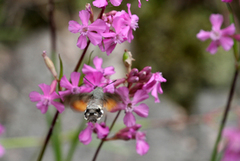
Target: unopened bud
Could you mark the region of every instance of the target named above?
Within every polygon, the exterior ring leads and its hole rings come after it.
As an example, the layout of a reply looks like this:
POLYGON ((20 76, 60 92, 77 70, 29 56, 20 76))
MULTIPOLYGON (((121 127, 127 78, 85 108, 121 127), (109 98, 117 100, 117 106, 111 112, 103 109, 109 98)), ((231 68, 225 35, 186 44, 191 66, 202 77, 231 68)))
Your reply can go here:
POLYGON ((133 83, 135 83, 139 81, 139 77, 137 76, 132 76, 134 77, 129 77, 128 80, 128 82, 133 83))
POLYGON ((138 69, 137 68, 133 68, 129 73, 128 77, 130 77, 138 75, 138 69))
POLYGON ((131 70, 132 62, 132 61, 136 60, 135 59, 134 60, 130 51, 125 50, 124 54, 123 55, 123 60, 124 64, 127 69, 128 74, 131 70))
POLYGON ((86 10, 90 13, 90 22, 93 23, 94 21, 94 17, 93 12, 91 6, 90 2, 89 4, 88 2, 85 6, 86 10))
POLYGON ((46 55, 46 50, 45 52, 44 50, 42 55, 44 59, 46 65, 54 77, 56 80, 57 78, 57 73, 54 65, 51 59, 46 55))
POLYGON ((134 95, 135 94, 137 90, 141 90, 143 86, 143 83, 138 83, 135 85, 131 88, 130 87, 129 93, 130 95, 134 95))

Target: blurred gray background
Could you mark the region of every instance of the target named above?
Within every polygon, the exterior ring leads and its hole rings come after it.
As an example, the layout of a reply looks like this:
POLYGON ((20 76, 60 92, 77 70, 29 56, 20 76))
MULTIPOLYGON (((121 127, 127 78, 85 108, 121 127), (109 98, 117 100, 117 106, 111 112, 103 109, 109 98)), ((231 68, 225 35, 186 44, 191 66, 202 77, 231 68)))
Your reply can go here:
MULTIPOLYGON (((211 31, 211 25, 208 17, 213 13, 222 13, 225 19, 223 27, 229 26, 227 6, 219 1, 197 0, 149 0, 149 2, 142 0, 142 9, 138 8, 137 0, 123 0, 122 6, 118 7, 108 6, 106 11, 127 9, 126 2, 132 3, 131 12, 139 16, 139 27, 134 33, 134 39, 131 44, 125 43, 118 46, 109 57, 99 51, 98 47, 90 46, 85 60, 87 60, 91 51, 104 59, 104 67, 114 65, 116 73, 112 78, 120 78, 125 76, 125 71, 122 62, 122 55, 125 49, 130 50, 136 60, 132 65, 140 70, 146 66, 152 66, 152 72, 160 71, 167 80, 162 86, 165 94, 159 95, 161 103, 156 105, 152 96, 146 102, 150 108, 150 113, 148 119, 137 118, 137 122, 144 124, 141 130, 147 132, 147 140, 150 146, 149 152, 144 156, 139 156, 135 149, 135 140, 106 142, 100 152, 98 160, 106 160, 121 161, 125 160, 178 161, 204 161, 209 159, 216 135, 222 110, 225 105, 234 70, 234 60, 232 51, 226 52, 220 47, 214 56, 205 51, 211 40, 202 42, 196 38, 196 34, 202 29, 211 31)), ((47 0, 1 0, 0 5, 0 122, 6 127, 6 131, 0 138, 0 142, 6 149, 6 153, 0 161, 35 161, 40 150, 41 144, 47 132, 48 128, 46 117, 36 108, 35 103, 30 102, 28 95, 31 91, 40 91, 38 84, 43 83, 50 84, 52 78, 44 63, 41 54, 44 49, 50 56, 51 48, 48 12, 49 6, 47 0)), ((81 0, 56 0, 55 5, 55 18, 57 38, 57 54, 61 55, 64 67, 64 73, 68 78, 81 54, 81 50, 76 45, 78 35, 68 32, 68 20, 75 20, 79 22, 78 11, 82 10, 87 2, 91 3, 93 1, 81 0)), ((63 151, 63 157, 67 153, 69 146, 69 132, 77 129, 82 119, 82 114, 76 113, 67 108, 61 115, 63 151)), ((73 160, 90 161, 99 142, 94 134, 92 143, 86 146, 79 144, 74 156, 73 160)), ((239 82, 233 102, 233 114, 230 114, 229 121, 231 125, 236 121, 239 101, 239 82)), ((49 144, 43 160, 54 160, 51 144, 49 144)), ((122 113, 112 134, 123 126, 122 113)), ((240 9, 237 1, 233 3, 234 10, 240 9)), ((114 118, 115 114, 108 114, 108 121, 114 118)), ((93 7, 96 16, 100 10, 93 7)), ((50 107, 50 113, 54 113, 54 107, 50 107)))

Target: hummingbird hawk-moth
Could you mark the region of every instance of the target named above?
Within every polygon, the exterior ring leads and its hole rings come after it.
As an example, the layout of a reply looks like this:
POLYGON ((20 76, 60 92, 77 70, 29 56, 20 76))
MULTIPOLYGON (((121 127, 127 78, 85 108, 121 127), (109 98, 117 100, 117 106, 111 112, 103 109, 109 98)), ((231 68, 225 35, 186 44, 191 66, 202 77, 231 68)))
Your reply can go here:
POLYGON ((111 111, 117 104, 120 100, 120 96, 116 93, 110 93, 106 92, 104 93, 102 87, 95 87, 95 88, 92 92, 88 93, 86 93, 72 94, 65 97, 65 100, 71 107, 72 108, 77 111, 84 112, 84 117, 88 122, 92 122, 95 123, 102 118, 102 117, 104 113, 103 107, 104 108, 108 111, 111 111))

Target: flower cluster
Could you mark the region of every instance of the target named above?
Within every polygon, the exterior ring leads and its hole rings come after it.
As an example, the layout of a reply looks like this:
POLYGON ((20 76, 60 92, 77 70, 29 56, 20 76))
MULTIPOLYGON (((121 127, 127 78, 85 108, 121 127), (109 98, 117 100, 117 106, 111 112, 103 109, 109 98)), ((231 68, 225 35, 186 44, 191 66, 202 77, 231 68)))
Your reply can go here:
MULTIPOLYGON (((84 113, 84 117, 88 122, 86 128, 79 133, 79 141, 86 145, 91 142, 93 133, 97 134, 97 138, 106 141, 111 139, 107 137, 111 129, 103 122, 98 123, 104 112, 102 108, 104 107, 111 113, 125 111, 123 123, 127 126, 113 135, 112 140, 116 139, 127 140, 136 140, 136 150, 138 154, 143 155, 147 153, 149 149, 149 145, 146 141, 146 133, 138 131, 141 126, 136 122, 135 114, 144 118, 148 117, 149 107, 143 101, 149 98, 149 92, 155 99, 155 103, 160 102, 158 95, 163 93, 161 83, 166 81, 160 72, 152 73, 150 65, 140 70, 131 67, 133 59, 129 52, 128 59, 124 61, 127 71, 126 77, 111 81, 110 77, 116 72, 113 66, 102 68, 103 59, 96 56, 93 60, 94 67, 84 64, 81 70, 83 80, 81 80, 81 73, 77 72, 79 67, 70 75, 70 80, 64 75, 58 79, 54 65, 50 59, 46 56, 46 52, 44 52, 43 57, 46 64, 55 79, 50 85, 40 84, 39 86, 43 94, 34 91, 29 94, 31 102, 37 102, 36 106, 43 114, 47 112, 49 106, 53 104, 59 113, 63 112, 65 108, 64 105, 68 105, 75 109, 84 113), (58 84, 58 90, 56 88, 58 84)), ((77 41, 77 46, 81 49, 87 49, 89 44, 98 45, 101 51, 108 55, 112 53, 117 44, 120 44, 126 41, 131 42, 134 38, 133 33, 138 27, 138 16, 130 12, 131 4, 127 4, 128 11, 111 11, 105 14, 104 11, 108 4, 108 0, 96 0, 92 2, 94 6, 102 9, 101 13, 95 21, 90 3, 86 5, 86 9, 79 12, 79 16, 81 23, 71 20, 68 27, 69 31, 80 35, 77 41)), ((113 6, 119 6, 123 0, 109 0, 113 6)), ((141 1, 139 0, 139 7, 141 7, 141 1)), ((81 58, 78 64, 81 64, 81 58)))
MULTIPOLYGON (((0 146, 0 158, 4 155, 5 151, 5 150, 1 144, 0 146)), ((0 135, 2 135, 4 133, 5 129, 0 123, 0 135)))
MULTIPOLYGON (((87 65, 84 65, 82 71, 85 75, 85 85, 80 87, 86 86, 93 90, 96 86, 103 88, 104 92, 109 92, 118 94, 121 98, 121 101, 109 112, 114 112, 122 110, 125 111, 125 115, 123 121, 126 126, 123 130, 121 130, 115 135, 114 139, 120 139, 127 140, 134 139, 137 141, 136 148, 137 152, 142 155, 148 152, 149 146, 146 141, 145 133, 136 131, 142 126, 137 124, 136 123, 136 119, 133 113, 137 114, 138 116, 146 118, 149 112, 149 108, 146 104, 141 102, 149 98, 148 93, 152 93, 155 98, 156 102, 160 102, 158 97, 158 93, 162 94, 161 82, 166 82, 166 79, 162 77, 162 74, 158 72, 153 74, 151 71, 151 67, 148 66, 139 72, 136 68, 132 69, 129 74, 125 77, 114 81, 110 79, 110 75, 114 73, 114 67, 107 67, 103 69, 101 66, 102 64, 102 59, 97 57, 93 58, 95 68, 91 67, 87 65), (127 139, 123 136, 127 135, 129 137, 127 139), (125 84, 129 84, 126 86, 120 86, 125 84)), ((84 144, 90 143, 92 133, 96 133, 99 139, 107 136, 109 131, 106 125, 102 123, 98 124, 88 123, 86 128, 81 132, 79 136, 79 140, 84 144)))
MULTIPOLYGON (((135 31, 138 26, 138 21, 139 19, 137 15, 131 13, 130 8, 132 4, 127 4, 128 12, 126 12, 123 10, 118 12, 116 11, 111 11, 107 13, 104 13, 102 17, 97 19, 89 25, 89 21, 93 15, 90 4, 86 9, 79 12, 79 16, 82 23, 82 25, 75 21, 69 21, 69 31, 73 33, 79 33, 80 35, 77 41, 77 45, 80 49, 84 49, 87 45, 88 39, 94 46, 98 45, 102 52, 106 52, 108 55, 112 53, 117 44, 120 44, 126 41, 131 42, 134 38, 133 34, 133 30, 135 31)), ((108 4, 106 0, 94 0, 93 5, 99 8, 106 7, 108 4)), ((113 5, 117 6, 121 4, 121 0, 112 0, 110 1, 113 5)))

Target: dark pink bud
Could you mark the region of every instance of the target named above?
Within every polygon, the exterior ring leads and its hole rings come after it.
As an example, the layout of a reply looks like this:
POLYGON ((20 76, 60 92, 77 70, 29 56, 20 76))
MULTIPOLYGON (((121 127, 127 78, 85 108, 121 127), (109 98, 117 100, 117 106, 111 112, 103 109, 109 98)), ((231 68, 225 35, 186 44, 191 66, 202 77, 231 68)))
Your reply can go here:
POLYGON ((138 73, 138 69, 137 68, 133 68, 130 72, 128 76, 129 77, 136 76, 138 73))
POLYGON ((135 83, 139 81, 139 77, 137 76, 133 76, 129 78, 128 81, 128 82, 133 83, 135 83))
POLYGON ((151 72, 152 67, 151 66, 147 66, 145 67, 141 70, 146 72, 146 74, 152 73, 151 72))
POLYGON ((131 88, 130 87, 129 93, 130 95, 134 95, 138 89, 139 90, 142 89, 143 85, 143 83, 138 83, 135 85, 131 88))

